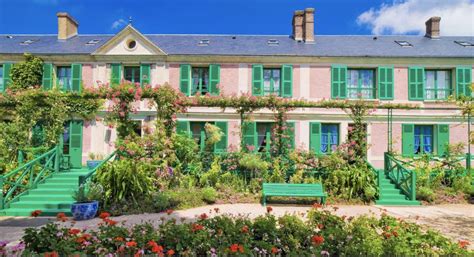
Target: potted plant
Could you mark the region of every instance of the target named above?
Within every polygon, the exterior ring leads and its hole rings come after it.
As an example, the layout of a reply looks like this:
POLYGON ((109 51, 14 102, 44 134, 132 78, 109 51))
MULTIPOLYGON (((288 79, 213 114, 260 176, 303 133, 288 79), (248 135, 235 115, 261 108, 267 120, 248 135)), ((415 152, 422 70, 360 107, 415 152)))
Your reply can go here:
POLYGON ((90 152, 89 155, 89 160, 87 160, 87 166, 89 169, 93 169, 100 164, 100 163, 103 159, 103 155, 101 154, 96 154, 92 152, 90 152))
POLYGON ((71 205, 71 212, 75 220, 85 220, 90 219, 95 217, 97 213, 99 205, 98 199, 102 197, 103 193, 103 189, 100 184, 90 183, 87 189, 85 185, 81 185, 77 190, 73 192, 73 198, 76 202, 71 205))

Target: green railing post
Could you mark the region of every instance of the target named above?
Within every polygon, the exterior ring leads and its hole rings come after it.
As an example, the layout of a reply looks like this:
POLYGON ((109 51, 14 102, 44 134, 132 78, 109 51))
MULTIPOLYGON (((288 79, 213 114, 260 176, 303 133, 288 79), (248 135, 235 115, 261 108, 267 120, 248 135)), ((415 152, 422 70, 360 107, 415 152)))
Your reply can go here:
POLYGON ((2 208, 3 210, 5 206, 4 197, 4 192, 3 188, 4 184, 4 180, 3 176, 0 176, 0 187, 1 191, 0 198, 0 211, 2 208))
POLYGON ((24 161, 24 155, 22 150, 18 150, 18 164, 22 164, 24 161))
POLYGON ((384 154, 384 170, 386 173, 389 172, 390 166, 389 154, 390 153, 386 152, 384 154))
POLYGON ((416 199, 416 173, 415 171, 411 171, 411 193, 410 200, 415 201, 416 199))
POLYGON ((56 147, 55 159, 54 166, 54 168, 55 172, 58 172, 60 168, 60 149, 58 144, 56 147))
POLYGON ((471 155, 472 154, 468 153, 466 155, 466 165, 467 175, 471 175, 471 155))

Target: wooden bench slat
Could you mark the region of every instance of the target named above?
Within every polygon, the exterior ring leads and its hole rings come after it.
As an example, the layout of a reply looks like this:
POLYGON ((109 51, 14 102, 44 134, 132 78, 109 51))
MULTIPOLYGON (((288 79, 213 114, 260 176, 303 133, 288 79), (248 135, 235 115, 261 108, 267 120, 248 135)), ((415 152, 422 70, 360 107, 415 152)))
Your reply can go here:
POLYGON ((321 197, 321 202, 324 203, 327 195, 324 191, 322 184, 299 184, 277 183, 263 183, 262 189, 263 197, 263 204, 266 205, 266 197, 271 196, 287 196, 292 197, 290 196, 301 197, 321 197))

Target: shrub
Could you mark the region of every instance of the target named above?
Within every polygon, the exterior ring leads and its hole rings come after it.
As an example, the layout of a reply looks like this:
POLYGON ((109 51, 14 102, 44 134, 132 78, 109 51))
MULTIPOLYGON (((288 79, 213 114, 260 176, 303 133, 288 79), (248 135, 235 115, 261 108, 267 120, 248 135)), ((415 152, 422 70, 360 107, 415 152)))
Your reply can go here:
POLYGON ((336 196, 340 196, 346 199, 354 199, 358 198, 366 201, 370 201, 374 199, 377 191, 375 185, 376 178, 374 173, 365 165, 354 166, 348 166, 328 172, 327 177, 323 182, 326 190, 330 192, 331 195, 336 196))
POLYGON ((210 187, 206 187, 201 190, 202 196, 202 200, 206 201, 205 202, 210 204, 215 203, 216 200, 218 195, 217 191, 214 188, 210 187))
POLYGON ((260 155, 256 154, 248 153, 244 153, 246 154, 243 154, 239 161, 239 164, 243 169, 257 173, 261 173, 267 171, 269 166, 269 164, 261 159, 260 155))
POLYGON ((171 201, 170 196, 161 192, 157 192, 152 195, 152 198, 153 208, 156 212, 160 212, 171 208, 171 201))
POLYGON ((417 189, 416 194, 416 198, 419 200, 427 201, 428 202, 432 202, 435 200, 436 196, 434 192, 431 188, 427 187, 421 187, 417 189))
POLYGON ((12 68, 10 72, 11 74, 12 84, 10 87, 13 89, 26 89, 35 86, 39 86, 42 84, 43 66, 43 60, 37 57, 27 53, 23 55, 25 56, 25 61, 15 64, 12 68))

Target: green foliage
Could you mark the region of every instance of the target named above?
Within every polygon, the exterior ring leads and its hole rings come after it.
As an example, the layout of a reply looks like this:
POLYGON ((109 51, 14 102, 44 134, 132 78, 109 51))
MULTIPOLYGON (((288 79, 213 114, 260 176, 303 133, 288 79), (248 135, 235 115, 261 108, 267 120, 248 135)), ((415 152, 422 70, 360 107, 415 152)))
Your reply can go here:
POLYGON ((269 166, 267 162, 262 160, 259 154, 248 153, 244 153, 240 159, 239 161, 239 165, 245 170, 261 173, 267 171, 269 166))
POLYGON ((36 86, 37 87, 41 86, 42 82, 43 66, 43 60, 40 58, 27 53, 24 54, 25 61, 20 62, 15 64, 10 71, 11 75, 12 83, 9 88, 13 90, 24 89, 32 88, 36 86))
POLYGON ((72 196, 76 203, 84 203, 101 200, 103 196, 104 191, 103 186, 97 183, 91 183, 87 185, 81 185, 78 189, 74 191, 72 196))
POLYGON ((325 188, 332 196, 337 196, 346 199, 362 199, 366 201, 374 200, 377 192, 375 185, 376 178, 372 171, 366 166, 348 166, 332 171, 327 174, 327 178, 323 180, 325 188))
POLYGON ((433 202, 435 200, 436 196, 435 192, 431 189, 431 188, 422 186, 418 188, 417 187, 416 196, 417 199, 429 202, 433 202))
POLYGON ((202 201, 203 199, 206 203, 211 204, 216 202, 218 194, 216 190, 214 188, 210 187, 206 187, 201 190, 202 196, 202 201))

